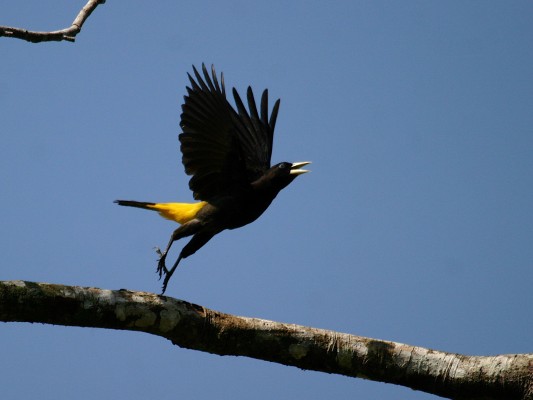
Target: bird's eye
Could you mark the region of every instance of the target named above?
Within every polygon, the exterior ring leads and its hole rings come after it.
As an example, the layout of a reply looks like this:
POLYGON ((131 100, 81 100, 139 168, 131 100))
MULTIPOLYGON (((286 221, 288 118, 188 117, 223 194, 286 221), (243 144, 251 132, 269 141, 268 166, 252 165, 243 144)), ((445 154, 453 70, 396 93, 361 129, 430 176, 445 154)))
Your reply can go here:
POLYGON ((281 169, 284 169, 286 167, 285 163, 283 163, 279 165, 280 170, 281 169))

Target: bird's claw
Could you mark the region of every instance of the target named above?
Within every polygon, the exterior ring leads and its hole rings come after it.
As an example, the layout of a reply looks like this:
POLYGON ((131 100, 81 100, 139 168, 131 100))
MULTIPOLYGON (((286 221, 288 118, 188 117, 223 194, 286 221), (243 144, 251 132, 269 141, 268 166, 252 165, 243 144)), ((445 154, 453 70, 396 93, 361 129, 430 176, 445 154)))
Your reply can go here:
POLYGON ((168 282, 170 278, 171 275, 167 274, 166 273, 162 287, 162 290, 161 295, 165 295, 164 294, 167 288, 168 282))
POLYGON ((160 249, 157 247, 155 248, 156 252, 160 257, 158 261, 157 272, 159 276, 159 279, 161 279, 163 275, 167 275, 169 272, 165 264, 166 254, 162 253, 160 249))
POLYGON ((165 277, 169 272, 165 264, 164 258, 161 258, 158 263, 157 270, 158 275, 160 280, 164 273, 165 277))

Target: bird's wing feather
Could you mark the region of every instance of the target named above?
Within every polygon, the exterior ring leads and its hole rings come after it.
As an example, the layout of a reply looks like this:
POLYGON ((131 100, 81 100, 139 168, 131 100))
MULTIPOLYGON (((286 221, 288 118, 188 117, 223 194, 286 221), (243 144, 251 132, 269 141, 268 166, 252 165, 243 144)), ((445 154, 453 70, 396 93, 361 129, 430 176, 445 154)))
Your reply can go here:
POLYGON ((189 74, 191 86, 187 88, 187 94, 184 99, 180 123, 183 133, 179 136, 182 154, 182 160, 187 174, 192 175, 189 185, 196 199, 208 200, 218 195, 228 194, 237 188, 242 188, 257 178, 270 167, 270 159, 272 150, 273 132, 279 106, 278 99, 268 120, 268 95, 266 89, 261 100, 261 116, 259 116, 252 91, 248 88, 247 97, 250 114, 246 109, 237 92, 233 90, 237 111, 226 100, 224 80, 222 74, 220 84, 213 67, 211 76, 202 64, 203 78, 194 66, 194 78, 189 74))
POLYGON ((248 112, 237 91, 233 88, 233 94, 237 108, 237 112, 232 113, 233 119, 240 144, 243 150, 249 180, 252 181, 258 178, 270 167, 273 141, 273 137, 275 121, 279 107, 279 100, 277 100, 272 111, 274 125, 271 125, 268 118, 268 90, 264 91, 261 98, 261 116, 259 115, 252 90, 249 86, 247 92, 248 112))

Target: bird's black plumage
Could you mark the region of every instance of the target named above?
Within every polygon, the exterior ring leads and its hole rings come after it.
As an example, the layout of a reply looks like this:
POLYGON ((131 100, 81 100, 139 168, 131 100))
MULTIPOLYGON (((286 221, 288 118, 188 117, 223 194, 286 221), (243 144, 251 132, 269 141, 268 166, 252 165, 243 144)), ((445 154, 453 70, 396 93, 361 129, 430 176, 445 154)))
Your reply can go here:
POLYGON ((278 193, 299 175, 307 171, 299 168, 309 162, 291 163, 285 162, 270 166, 271 160, 274 130, 281 100, 276 101, 269 116, 268 91, 264 90, 258 110, 252 90, 248 86, 247 95, 248 111, 236 90, 232 91, 236 106, 234 109, 227 100, 223 75, 219 81, 213 66, 211 76, 202 64, 203 77, 193 66, 194 77, 188 74, 190 82, 183 102, 180 126, 183 132, 179 135, 183 163, 186 173, 191 176, 189 186, 193 192, 194 198, 203 202, 189 205, 181 203, 149 203, 119 200, 117 204, 156 210, 168 219, 174 219, 182 224, 172 235, 165 251, 160 253, 158 268, 160 276, 164 275, 163 293, 180 260, 193 254, 215 235, 225 229, 234 229, 254 221, 265 211, 278 193), (165 264, 166 256, 173 242, 187 236, 193 236, 189 243, 185 245, 173 267, 169 271, 165 264), (174 218, 171 209, 179 206, 180 213, 185 213, 187 217, 174 218))
POLYGON ((184 132, 178 136, 181 143, 182 159, 186 173, 192 176, 189 185, 196 199, 205 200, 218 196, 225 192, 231 192, 236 187, 244 187, 261 176, 270 166, 274 129, 281 100, 275 102, 270 118, 268 116, 268 91, 264 90, 261 100, 261 115, 259 115, 251 87, 247 91, 247 97, 250 114, 246 109, 237 91, 233 88, 233 94, 237 108, 235 111, 226 98, 224 81, 222 76, 220 85, 213 67, 211 78, 203 64, 204 79, 193 66, 195 78, 188 74, 191 86, 187 88, 187 94, 184 98, 180 126, 184 132))

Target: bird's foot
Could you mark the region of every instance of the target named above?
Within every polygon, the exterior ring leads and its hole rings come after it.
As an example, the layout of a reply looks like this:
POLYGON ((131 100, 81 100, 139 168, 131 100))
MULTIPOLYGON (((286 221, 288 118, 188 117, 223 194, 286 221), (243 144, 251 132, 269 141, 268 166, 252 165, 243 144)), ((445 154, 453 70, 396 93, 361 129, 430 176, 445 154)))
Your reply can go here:
POLYGON ((163 282, 161 295, 164 295, 165 291, 166 291, 169 280, 170 280, 171 274, 166 274, 163 282))
POLYGON ((180 255, 174 264, 172 268, 168 271, 166 271, 162 287, 162 295, 164 294, 167 288, 168 283, 171 277, 175 271, 182 257, 181 253, 180 255))
POLYGON ((158 262, 157 271, 160 280, 163 275, 167 276, 169 272, 165 264, 165 260, 164 258, 160 258, 158 262))
POLYGON ((159 257, 157 269, 157 272, 160 280, 163 274, 167 275, 169 272, 166 266, 165 262, 166 258, 166 254, 162 253, 159 247, 156 247, 155 250, 159 257))

